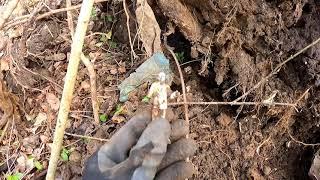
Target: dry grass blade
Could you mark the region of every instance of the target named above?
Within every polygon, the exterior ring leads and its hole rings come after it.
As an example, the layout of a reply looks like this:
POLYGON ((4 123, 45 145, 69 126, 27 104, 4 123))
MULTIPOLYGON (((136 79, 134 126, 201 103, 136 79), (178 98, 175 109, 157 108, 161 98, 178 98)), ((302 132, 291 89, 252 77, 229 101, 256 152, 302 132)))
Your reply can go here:
POLYGON ((13 11, 16 7, 20 0, 12 0, 10 1, 9 1, 7 5, 4 9, 5 9, 4 11, 0 13, 0 30, 2 29, 4 24, 10 16, 11 15, 13 11))
POLYGON ((271 77, 279 72, 283 65, 285 65, 285 64, 293 59, 307 50, 315 45, 320 42, 320 38, 318 38, 318 39, 312 42, 312 43, 300 50, 298 52, 291 56, 287 59, 281 63, 277 65, 273 71, 265 77, 262 78, 255 86, 250 89, 245 93, 236 99, 235 98, 234 102, 238 102, 239 101, 245 97, 254 90, 261 86, 264 83, 271 77))

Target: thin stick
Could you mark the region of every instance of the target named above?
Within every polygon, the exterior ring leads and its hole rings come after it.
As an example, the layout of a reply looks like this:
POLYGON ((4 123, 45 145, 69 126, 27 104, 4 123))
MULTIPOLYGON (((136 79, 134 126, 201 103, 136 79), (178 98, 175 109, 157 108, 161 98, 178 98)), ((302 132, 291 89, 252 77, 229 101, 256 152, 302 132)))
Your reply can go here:
MULTIPOLYGON (((90 80, 91 96, 92 105, 94 118, 96 126, 97 124, 98 126, 100 122, 99 119, 99 107, 97 95, 96 84, 96 75, 93 64, 91 62, 82 52, 80 58, 82 62, 86 67, 87 68, 90 80)), ((74 33, 74 28, 72 15, 70 11, 67 11, 67 15, 68 19, 67 20, 70 31, 71 37, 73 37, 74 33)), ((66 3, 67 9, 70 5, 71 7, 71 0, 66 0, 66 3)))
MULTIPOLYGON (((67 11, 67 19, 68 25, 70 32, 72 38, 74 34, 74 28, 73 19, 71 11, 67 11)), ((66 0, 66 8, 68 8, 72 6, 71 0, 66 0)))
POLYGON ((253 87, 241 96, 234 100, 234 102, 237 102, 259 87, 264 83, 271 77, 279 72, 283 65, 290 61, 310 48, 320 42, 320 38, 318 38, 318 39, 314 41, 310 44, 299 51, 281 63, 277 65, 273 71, 265 77, 264 77, 253 87))
POLYGON ((13 11, 16 7, 20 0, 13 0, 9 1, 5 8, 1 9, 3 10, 4 10, 4 11, 0 13, 0 30, 2 29, 4 24, 10 16, 11 15, 13 11))
MULTIPOLYGON (((77 5, 73 6, 66 8, 56 9, 46 13, 40 15, 35 18, 35 20, 39 20, 45 18, 54 14, 63 12, 77 9, 81 8, 82 4, 77 5)), ((14 26, 27 22, 29 17, 32 15, 30 13, 29 15, 25 15, 17 18, 5 24, 5 27, 8 29, 14 26)), ((95 3, 98 3, 108 1, 110 0, 95 0, 94 4, 95 3)))
POLYGON ((53 143, 46 180, 55 180, 55 174, 57 166, 62 145, 63 141, 63 137, 67 122, 68 114, 69 113, 73 95, 76 78, 77 73, 80 61, 80 57, 82 53, 82 48, 84 43, 84 39, 86 32, 92 9, 94 0, 84 0, 79 16, 76 30, 74 35, 73 42, 71 46, 71 52, 67 70, 63 92, 57 119, 56 127, 54 135, 53 143))
POLYGON ((99 125, 100 121, 99 116, 99 105, 97 96, 96 81, 96 75, 93 64, 91 62, 88 58, 85 57, 83 53, 81 55, 81 60, 87 68, 90 79, 91 97, 93 112, 95 123, 97 125, 99 125))
POLYGON ((168 51, 170 52, 174 59, 178 70, 179 72, 180 79, 182 88, 183 100, 185 115, 185 119, 188 126, 189 126, 189 122, 188 105, 186 95, 186 91, 184 79, 183 75, 179 62, 171 48, 171 47, 168 46, 167 42, 167 38, 168 37, 164 36, 164 44, 168 51))
POLYGON ((98 138, 89 136, 74 134, 65 132, 65 134, 71 136, 81 138, 95 140, 99 141, 108 142, 109 140, 108 139, 98 138))
POLYGON ((138 57, 135 52, 133 47, 133 43, 131 38, 130 23, 130 18, 127 7, 126 2, 126 0, 123 0, 123 6, 126 16, 126 23, 128 34, 129 41, 131 50, 131 66, 133 66, 133 58, 136 59, 138 57))
POLYGON ((182 102, 168 103, 168 106, 174 106, 187 104, 190 105, 239 105, 248 105, 252 106, 252 105, 256 106, 257 105, 274 106, 289 106, 294 107, 297 105, 294 103, 283 103, 275 102, 271 103, 257 102, 237 102, 231 101, 233 102, 182 102))

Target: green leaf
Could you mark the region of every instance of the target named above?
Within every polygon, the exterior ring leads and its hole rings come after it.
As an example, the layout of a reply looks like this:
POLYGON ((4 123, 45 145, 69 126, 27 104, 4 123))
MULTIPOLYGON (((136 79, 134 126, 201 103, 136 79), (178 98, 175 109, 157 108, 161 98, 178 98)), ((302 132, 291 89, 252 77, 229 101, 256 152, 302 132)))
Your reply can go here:
POLYGON ((107 15, 105 16, 107 21, 109 22, 113 22, 113 16, 111 15, 107 15))
POLYGON ((69 159, 70 152, 65 148, 63 148, 61 153, 60 156, 63 161, 68 161, 69 159))
POLYGON ((95 8, 92 8, 91 17, 91 18, 95 18, 97 16, 97 12, 95 8))
POLYGON ((109 33, 102 34, 99 40, 102 42, 106 42, 106 41, 111 39, 112 35, 112 31, 107 32, 109 33))
POLYGON ((185 59, 184 54, 184 52, 177 52, 179 53, 175 53, 175 54, 177 58, 180 63, 183 63, 185 59))
POLYGON ((142 99, 142 102, 148 103, 150 100, 150 98, 146 96, 142 99))
POLYGON ((122 112, 124 108, 123 107, 123 106, 119 105, 121 104, 118 104, 115 111, 114 115, 120 115, 122 112))
POLYGON ((41 171, 43 169, 43 165, 37 160, 34 160, 34 166, 38 169, 36 170, 41 171))
POLYGON ((9 180, 18 180, 22 179, 23 175, 22 173, 15 173, 15 174, 7 176, 6 179, 9 180))
POLYGON ((106 33, 106 37, 109 41, 111 39, 112 35, 112 31, 108 31, 110 32, 106 33))
POLYGON ((117 47, 117 43, 113 41, 108 41, 108 43, 109 47, 113 49, 117 47))
POLYGON ((102 122, 106 122, 108 117, 107 116, 106 114, 101 114, 99 117, 100 121, 102 122))

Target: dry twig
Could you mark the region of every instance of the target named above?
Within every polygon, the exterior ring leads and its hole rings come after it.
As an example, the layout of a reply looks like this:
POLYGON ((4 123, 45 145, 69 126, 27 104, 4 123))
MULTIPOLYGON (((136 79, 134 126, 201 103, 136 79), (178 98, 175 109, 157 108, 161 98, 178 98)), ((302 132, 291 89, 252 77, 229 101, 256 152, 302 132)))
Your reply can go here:
POLYGON ((99 117, 99 105, 97 96, 96 81, 96 75, 93 64, 91 62, 88 58, 87 59, 83 53, 81 55, 81 60, 82 62, 87 68, 90 79, 91 97, 93 112, 95 123, 97 125, 99 125, 100 122, 99 117))
MULTIPOLYGON (((35 20, 39 20, 45 18, 54 14, 63 12, 77 9, 81 8, 82 4, 80 4, 78 5, 72 6, 68 8, 66 8, 56 9, 40 15, 35 18, 35 20)), ((27 22, 28 20, 32 15, 30 13, 29 15, 25 15, 20 17, 18 17, 7 23, 3 26, 8 29, 14 26, 27 22)), ((108 1, 110 0, 95 0, 94 4, 95 3, 98 3, 108 1)))
POLYGON ((133 47, 133 43, 131 38, 130 23, 130 18, 127 5, 126 4, 126 0, 123 0, 123 6, 126 16, 126 23, 128 34, 129 41, 131 50, 131 66, 133 66, 133 59, 137 59, 138 57, 135 52, 133 47))
POLYGON ((49 164, 48 170, 46 178, 48 180, 55 180, 55 174, 57 166, 62 145, 63 141, 63 137, 67 122, 68 114, 70 110, 70 107, 74 90, 74 87, 79 64, 80 62, 80 57, 82 53, 82 49, 87 28, 91 13, 94 2, 94 0, 84 0, 82 6, 79 16, 76 30, 74 35, 73 42, 71 46, 71 52, 67 70, 63 92, 57 119, 56 127, 54 135, 53 144, 49 164))
POLYGON ((239 105, 247 105, 254 106, 258 105, 273 106, 285 106, 296 107, 296 103, 283 103, 275 102, 271 103, 259 102, 237 102, 231 101, 233 102, 182 102, 168 103, 168 105, 172 106, 188 104, 189 105, 239 105))
POLYGON ((74 134, 65 132, 65 134, 71 136, 81 138, 95 140, 104 142, 108 142, 109 140, 108 139, 98 138, 89 136, 74 134))
POLYGON ((0 12, 0 30, 2 29, 4 24, 10 16, 11 15, 13 11, 16 7, 20 0, 11 0, 11 2, 10 0, 4 9, 6 9, 2 12, 0 12))
POLYGON ((245 93, 233 101, 233 102, 237 102, 259 87, 264 83, 270 78, 274 75, 278 73, 282 67, 284 65, 288 62, 290 61, 307 50, 315 45, 320 42, 320 38, 316 39, 318 40, 313 41, 313 42, 302 49, 298 51, 298 52, 291 56, 287 59, 281 63, 277 65, 273 71, 265 77, 262 78, 255 86, 250 89, 245 93))

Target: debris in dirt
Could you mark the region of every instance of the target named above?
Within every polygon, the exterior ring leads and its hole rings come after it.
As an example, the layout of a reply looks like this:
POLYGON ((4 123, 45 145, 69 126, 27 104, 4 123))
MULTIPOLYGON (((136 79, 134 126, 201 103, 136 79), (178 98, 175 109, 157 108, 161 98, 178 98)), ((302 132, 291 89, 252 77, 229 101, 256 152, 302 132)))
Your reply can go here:
POLYGON ((12 118, 17 118, 18 114, 17 107, 18 97, 7 91, 4 83, 0 78, 0 110, 5 114, 1 117, 0 122, 0 128, 1 128, 12 118))
POLYGON ((216 118, 218 119, 216 119, 221 126, 226 127, 233 121, 231 117, 230 117, 224 113, 222 113, 216 118))
POLYGON ((271 173, 272 169, 268 166, 264 166, 263 169, 264 174, 267 176, 271 173))
POLYGON ((51 93, 47 93, 46 95, 46 99, 52 110, 57 111, 59 108, 60 102, 59 100, 55 95, 51 93))
POLYGON ((136 16, 138 24, 139 24, 139 35, 147 54, 147 57, 151 57, 154 53, 161 52, 162 52, 160 36, 161 32, 161 30, 153 12, 153 11, 146 0, 137 0, 136 16))
POLYGON ((127 101, 129 93, 145 82, 152 82, 156 80, 157 76, 160 72, 164 72, 167 76, 166 80, 167 84, 171 84, 172 78, 171 71, 169 65, 169 60, 165 57, 163 53, 155 53, 155 54, 138 67, 134 73, 130 74, 130 76, 121 83, 118 88, 120 89, 120 96, 119 101, 123 102, 127 101))
POLYGON ((69 160, 72 162, 76 163, 80 163, 82 159, 82 158, 81 154, 77 151, 73 151, 73 153, 72 151, 69 157, 69 160))
POLYGON ((34 34, 31 35, 26 42, 26 46, 28 50, 28 52, 36 56, 41 54, 42 56, 43 54, 43 52, 51 46, 57 43, 57 37, 58 37, 60 33, 60 29, 61 29, 58 23, 54 21, 47 21, 49 22, 45 22, 38 26, 34 34))
POLYGON ((193 42, 197 42, 200 41, 202 35, 202 31, 201 26, 198 21, 192 13, 188 8, 187 6, 186 6, 178 0, 159 0, 158 2, 160 7, 164 14, 174 21, 186 38, 193 42))
POLYGON ((47 121, 47 114, 42 112, 40 112, 35 119, 35 120, 32 130, 33 134, 35 134, 36 130, 45 122, 47 121))
POLYGON ((320 180, 320 153, 319 155, 320 151, 319 149, 315 154, 314 157, 313 161, 308 174, 310 177, 311 178, 314 180, 320 180))

